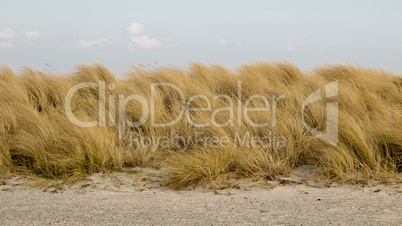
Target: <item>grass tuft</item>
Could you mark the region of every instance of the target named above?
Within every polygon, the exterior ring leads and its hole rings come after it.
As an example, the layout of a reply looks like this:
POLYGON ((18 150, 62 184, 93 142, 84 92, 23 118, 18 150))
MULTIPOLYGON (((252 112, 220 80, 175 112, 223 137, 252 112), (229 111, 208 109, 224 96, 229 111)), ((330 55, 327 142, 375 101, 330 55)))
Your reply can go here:
MULTIPOLYGON (((133 68, 125 79, 117 77, 105 67, 98 64, 91 66, 81 65, 73 75, 53 75, 27 68, 19 75, 6 65, 0 68, 0 175, 29 173, 41 175, 46 178, 62 178, 77 180, 95 172, 121 170, 125 167, 166 167, 170 174, 170 186, 178 188, 210 183, 226 174, 234 174, 240 177, 257 177, 272 179, 286 174, 296 167, 305 164, 316 165, 328 181, 358 181, 372 179, 386 180, 400 174, 402 170, 402 79, 397 75, 380 70, 342 65, 319 67, 310 72, 303 72, 289 63, 279 63, 273 64, 261 62, 250 65, 244 65, 233 71, 219 65, 192 64, 186 69, 171 67, 161 67, 153 69, 133 68), (135 94, 142 96, 147 103, 151 103, 151 88, 152 83, 169 83, 181 88, 186 100, 195 95, 203 95, 212 102, 210 107, 202 98, 195 98, 187 107, 211 109, 210 111, 192 111, 188 116, 191 120, 200 124, 209 123, 205 128, 191 125, 185 117, 169 127, 153 127, 150 117, 140 126, 119 128, 119 94, 125 98, 135 94), (339 145, 333 146, 315 137, 303 126, 301 107, 307 96, 334 80, 339 80, 339 95, 330 99, 339 105, 339 145), (224 147, 220 145, 207 147, 183 140, 179 142, 185 149, 175 146, 167 148, 155 143, 145 148, 134 145, 129 135, 156 137, 171 137, 172 133, 185 138, 194 137, 197 132, 203 134, 204 138, 225 137, 232 141, 246 135, 252 137, 270 137, 274 134, 283 136, 286 140, 285 145, 255 148, 231 143, 224 147), (72 100, 72 110, 77 119, 84 121, 98 121, 100 108, 105 108, 105 127, 82 128, 72 124, 65 114, 65 97, 71 88, 81 82, 98 84, 105 81, 105 106, 99 104, 101 92, 97 89, 85 88, 78 91, 72 100), (239 120, 238 112, 243 113, 247 99, 257 94, 270 98, 270 112, 248 112, 251 122, 269 124, 259 128, 251 126, 244 117, 239 120), (240 81, 242 94, 237 94, 240 81), (283 94, 283 99, 275 100, 283 94), (114 101, 108 97, 116 97, 114 101)), ((154 118, 155 123, 169 122, 176 118, 184 105, 178 92, 170 87, 156 87, 154 118)), ((310 104, 305 110, 303 120, 310 126, 321 131, 325 129, 327 99, 310 104)), ((143 107, 136 101, 130 101, 126 103, 125 114, 130 122, 138 121, 142 117, 143 107)), ((265 103, 257 98, 249 103, 249 107, 262 108, 265 103)))

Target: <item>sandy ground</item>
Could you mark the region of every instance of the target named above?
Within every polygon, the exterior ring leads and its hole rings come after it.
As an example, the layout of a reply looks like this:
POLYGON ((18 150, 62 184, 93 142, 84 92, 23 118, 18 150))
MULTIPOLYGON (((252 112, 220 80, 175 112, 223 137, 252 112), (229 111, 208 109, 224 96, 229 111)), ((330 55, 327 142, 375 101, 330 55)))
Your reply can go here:
POLYGON ((114 225, 133 224, 198 224, 202 225, 239 224, 298 225, 351 225, 402 225, 402 205, 401 188, 398 184, 386 185, 377 184, 365 185, 334 185, 327 187, 313 181, 296 179, 291 177, 272 182, 262 181, 237 181, 225 189, 211 189, 207 186, 191 190, 172 190, 163 186, 165 175, 159 171, 139 169, 124 173, 98 174, 91 176, 88 180, 69 185, 24 177, 16 177, 0 183, 0 225, 12 225, 21 224, 25 225, 62 224, 110 224, 114 225))

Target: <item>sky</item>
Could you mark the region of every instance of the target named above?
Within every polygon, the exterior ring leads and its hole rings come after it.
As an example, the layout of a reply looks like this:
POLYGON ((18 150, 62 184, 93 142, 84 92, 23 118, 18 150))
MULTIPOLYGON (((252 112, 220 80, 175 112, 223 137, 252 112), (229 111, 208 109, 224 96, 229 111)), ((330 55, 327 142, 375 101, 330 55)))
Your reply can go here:
POLYGON ((10 66, 17 71, 21 71, 25 65, 37 70, 45 70, 56 73, 71 73, 81 64, 100 63, 108 67, 116 74, 122 74, 133 66, 144 65, 148 67, 161 66, 187 66, 192 62, 199 62, 207 64, 219 64, 232 68, 261 61, 272 62, 290 62, 304 70, 329 64, 347 64, 380 68, 397 73, 402 73, 402 0, 384 1, 356 0, 321 1, 257 0, 250 1, 222 0, 187 1, 181 0, 163 1, 149 0, 145 1, 69 0, 37 0, 33 1, 11 0, 0 0, 0 63, 10 66))

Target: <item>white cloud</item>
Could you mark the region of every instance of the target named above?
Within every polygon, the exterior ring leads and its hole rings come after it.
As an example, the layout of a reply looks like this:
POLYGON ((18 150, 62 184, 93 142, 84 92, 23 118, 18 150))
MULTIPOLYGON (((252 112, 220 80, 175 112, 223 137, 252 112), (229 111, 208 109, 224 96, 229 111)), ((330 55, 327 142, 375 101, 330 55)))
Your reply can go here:
POLYGON ((224 46, 228 45, 228 41, 226 39, 222 38, 223 39, 220 39, 216 42, 219 44, 223 46, 224 46))
POLYGON ((31 40, 35 40, 39 39, 41 34, 40 31, 36 30, 32 31, 26 32, 26 34, 25 34, 27 39, 31 40))
POLYGON ((9 48, 11 48, 15 45, 11 42, 13 38, 14 40, 15 34, 14 30, 8 27, 7 26, 4 30, 0 31, 0 40, 4 40, 5 41, 0 41, 0 49, 9 48))
POLYGON ((142 36, 135 36, 131 38, 131 40, 128 45, 131 47, 136 47, 150 49, 154 49, 159 48, 163 45, 155 38, 149 38, 148 36, 144 35, 142 36))
POLYGON ((7 42, 0 41, 0 49, 9 48, 11 48, 15 45, 11 44, 13 43, 7 42))
POLYGON ((167 41, 169 42, 166 42, 169 47, 171 47, 180 46, 180 42, 177 41, 173 42, 167 41))
POLYGON ((98 47, 102 47, 103 45, 104 44, 108 42, 108 39, 104 38, 100 39, 92 40, 79 40, 79 41, 76 45, 77 48, 85 48, 98 47))
POLYGON ((130 26, 125 29, 128 33, 133 35, 138 34, 142 32, 144 28, 144 25, 138 23, 132 22, 130 26))
POLYGON ((312 48, 304 44, 293 43, 289 43, 287 47, 287 50, 290 51, 299 51, 312 50, 312 48))
POLYGON ((236 45, 238 48, 242 48, 243 46, 241 43, 237 42, 236 45))
POLYGON ((15 37, 15 33, 14 30, 8 27, 7 27, 2 31, 0 31, 0 39, 5 39, 10 40, 14 38, 15 37))

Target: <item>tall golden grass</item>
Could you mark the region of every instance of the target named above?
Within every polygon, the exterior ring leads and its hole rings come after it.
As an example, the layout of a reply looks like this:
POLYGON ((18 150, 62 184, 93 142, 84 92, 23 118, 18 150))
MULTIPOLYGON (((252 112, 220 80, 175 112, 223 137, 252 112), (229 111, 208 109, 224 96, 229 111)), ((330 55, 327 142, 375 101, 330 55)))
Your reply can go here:
MULTIPOLYGON (((230 173, 243 177, 260 177, 271 179, 286 174, 296 167, 305 164, 315 164, 327 181, 351 181, 392 178, 402 171, 402 78, 384 71, 350 66, 331 66, 319 67, 310 72, 303 72, 293 65, 286 63, 257 63, 250 65, 244 65, 233 71, 218 65, 191 64, 187 69, 168 67, 147 69, 143 67, 134 68, 123 78, 116 77, 106 68, 100 65, 78 67, 76 73, 69 75, 54 75, 27 68, 19 75, 7 66, 2 67, 0 73, 0 171, 2 175, 31 173, 53 178, 81 178, 93 172, 116 170, 132 166, 165 167, 170 173, 170 185, 174 187, 184 187, 212 181, 223 175, 230 173), (243 121, 241 126, 237 125, 237 117, 233 126, 220 127, 212 125, 202 128, 193 127, 184 118, 172 126, 165 128, 153 127, 149 119, 138 128, 126 128, 125 139, 120 139, 118 126, 83 128, 73 125, 66 116, 64 105, 67 92, 79 82, 100 82, 117 84, 114 90, 106 89, 106 96, 139 94, 150 102, 150 87, 152 83, 161 82, 174 84, 182 90, 186 98, 199 94, 205 95, 212 103, 211 109, 227 107, 229 102, 222 99, 214 100, 215 95, 226 95, 238 102, 238 81, 241 81, 242 90, 241 103, 256 93, 267 97, 287 95, 277 103, 277 126, 272 126, 273 117, 265 112, 248 113, 254 122, 270 122, 269 127, 255 128, 243 121), (172 131, 184 137, 193 136, 197 132, 203 132, 205 136, 226 136, 234 140, 235 133, 257 136, 267 136, 269 130, 286 137, 286 146, 265 148, 239 147, 232 144, 227 147, 202 147, 191 143, 185 152, 176 148, 147 148, 130 146, 130 132, 148 136, 170 136, 172 131), (317 138, 303 127, 301 116, 301 107, 307 95, 335 80, 339 81, 339 96, 334 98, 339 104, 339 145, 333 146, 317 138)), ((155 101, 155 122, 170 122, 179 114, 182 104, 175 90, 159 86, 155 101)), ((98 89, 81 89, 74 97, 72 106, 75 115, 85 122, 98 119, 99 104, 98 89)), ((310 125, 322 130, 325 125, 325 101, 319 101, 306 110, 304 120, 310 125)), ((142 107, 133 100, 126 107, 127 120, 136 121, 141 117, 142 107)), ((191 118, 200 123, 209 122, 213 111, 191 112, 191 118)), ((216 122, 225 123, 230 119, 229 111, 223 111, 215 115, 216 122)), ((192 101, 192 107, 205 107, 205 100, 192 101)), ((118 108, 118 103, 110 103, 106 97, 106 116, 113 104, 118 108)), ((255 101, 250 105, 258 107, 263 103, 255 101)), ((239 108, 236 104, 232 107, 236 113, 239 108)))

